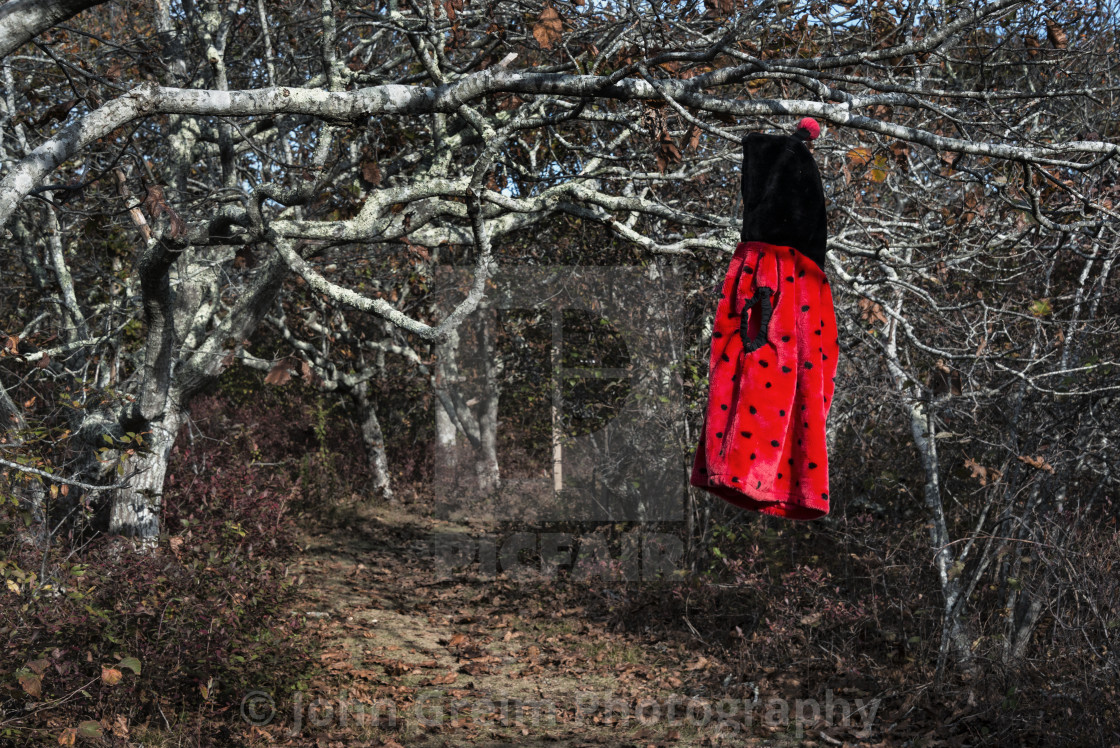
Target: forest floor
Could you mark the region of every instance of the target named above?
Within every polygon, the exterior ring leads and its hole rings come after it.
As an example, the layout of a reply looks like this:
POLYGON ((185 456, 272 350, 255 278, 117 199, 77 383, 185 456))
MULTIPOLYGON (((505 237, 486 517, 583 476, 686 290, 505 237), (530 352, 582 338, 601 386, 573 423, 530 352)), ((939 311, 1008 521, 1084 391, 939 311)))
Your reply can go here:
POLYGON ((293 572, 299 576, 301 592, 291 613, 307 619, 320 667, 305 693, 281 698, 272 721, 251 731, 262 745, 323 746, 554 746, 804 746, 889 745, 864 727, 867 711, 840 718, 845 705, 870 704, 875 695, 865 688, 838 686, 833 705, 796 697, 805 693, 792 673, 759 672, 752 683, 734 683, 730 664, 721 662, 686 619, 666 628, 654 605, 633 604, 618 605, 626 586, 604 584, 600 579, 574 580, 565 574, 529 573, 516 578, 487 572, 486 538, 498 537, 498 528, 440 520, 397 504, 352 509, 350 514, 304 530, 293 572), (820 713, 827 706, 835 711, 830 720, 820 713))

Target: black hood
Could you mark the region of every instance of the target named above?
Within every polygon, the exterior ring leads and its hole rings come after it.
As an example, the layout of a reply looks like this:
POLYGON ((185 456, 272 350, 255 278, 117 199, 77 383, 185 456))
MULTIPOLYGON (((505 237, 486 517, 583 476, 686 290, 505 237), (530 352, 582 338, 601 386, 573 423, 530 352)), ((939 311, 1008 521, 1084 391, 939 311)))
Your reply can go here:
POLYGON ((744 140, 744 155, 742 175, 742 193, 744 208, 744 217, 741 241, 756 241, 795 248, 823 269, 827 242, 825 202, 820 174, 809 148, 801 138, 790 135, 751 133, 744 140))

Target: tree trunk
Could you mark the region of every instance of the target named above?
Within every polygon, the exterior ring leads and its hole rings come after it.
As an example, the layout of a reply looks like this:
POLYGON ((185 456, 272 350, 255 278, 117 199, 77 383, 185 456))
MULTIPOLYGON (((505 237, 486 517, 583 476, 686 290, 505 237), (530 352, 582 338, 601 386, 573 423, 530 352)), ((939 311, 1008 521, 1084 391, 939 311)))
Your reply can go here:
POLYGON ((376 493, 390 501, 394 499, 385 449, 384 436, 376 412, 375 405, 369 398, 369 382, 363 382, 354 389, 353 398, 362 416, 361 431, 367 459, 374 481, 374 489, 376 493))
POLYGON ((501 482, 497 450, 497 427, 500 387, 499 378, 501 369, 495 348, 494 335, 496 324, 496 311, 481 303, 477 313, 479 318, 479 345, 480 363, 483 371, 482 390, 479 394, 478 426, 479 440, 476 450, 476 472, 479 493, 489 495, 499 490, 501 482))
POLYGON ((436 414, 436 432, 435 479, 442 493, 449 496, 458 496, 464 491, 489 495, 500 488, 500 469, 497 452, 497 420, 501 364, 496 360, 493 342, 493 310, 482 308, 476 348, 466 354, 467 363, 461 361, 461 339, 458 331, 451 332, 446 342, 436 347, 437 360, 433 378, 436 414), (460 434, 470 443, 475 472, 469 483, 459 454, 460 434), (463 391, 472 381, 476 385, 469 391, 463 391))
MULTIPOLYGON (((13 480, 13 494, 19 502, 22 509, 28 512, 31 518, 30 533, 24 538, 44 549, 49 541, 49 524, 47 515, 46 494, 42 484, 36 480, 19 482, 17 476, 13 480)), ((2 382, 0 382, 0 433, 5 435, 9 446, 15 447, 20 445, 22 441, 21 433, 26 427, 26 423, 19 408, 12 400, 2 382)))
POLYGON ((435 348, 437 360, 434 369, 433 383, 435 420, 434 471, 434 484, 439 488, 439 492, 445 496, 457 494, 460 487, 458 449, 458 431, 453 417, 446 404, 452 395, 450 383, 454 370, 448 358, 458 354, 454 346, 457 342, 457 336, 435 348))
MULTIPOLYGON (((967 597, 962 579, 963 563, 954 552, 949 536, 949 530, 941 493, 940 468, 932 403, 924 403, 922 390, 903 368, 898 351, 898 326, 892 321, 888 326, 884 350, 887 366, 897 391, 907 405, 913 442, 923 469, 923 502, 928 513, 928 528, 930 544, 934 554, 934 565, 943 598, 943 621, 937 668, 939 679, 950 656, 958 667, 966 671, 974 667, 971 648, 972 638, 963 617, 967 609, 967 597)), ((892 320, 901 316, 903 304, 901 295, 893 308, 892 320)))
POLYGON ((155 545, 159 537, 163 490, 170 455, 178 430, 185 420, 186 412, 170 407, 161 420, 149 424, 149 433, 144 434, 144 451, 138 451, 123 464, 128 485, 116 491, 113 497, 110 515, 109 533, 137 538, 145 545, 155 545))

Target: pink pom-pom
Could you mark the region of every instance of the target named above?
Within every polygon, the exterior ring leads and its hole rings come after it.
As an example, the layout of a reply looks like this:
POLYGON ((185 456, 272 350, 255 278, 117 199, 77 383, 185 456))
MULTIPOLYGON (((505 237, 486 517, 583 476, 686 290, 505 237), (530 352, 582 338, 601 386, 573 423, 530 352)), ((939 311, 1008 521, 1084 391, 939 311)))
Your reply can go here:
POLYGON ((820 133, 820 126, 816 120, 810 117, 805 117, 798 123, 798 130, 804 130, 807 132, 809 140, 813 140, 819 137, 820 133))

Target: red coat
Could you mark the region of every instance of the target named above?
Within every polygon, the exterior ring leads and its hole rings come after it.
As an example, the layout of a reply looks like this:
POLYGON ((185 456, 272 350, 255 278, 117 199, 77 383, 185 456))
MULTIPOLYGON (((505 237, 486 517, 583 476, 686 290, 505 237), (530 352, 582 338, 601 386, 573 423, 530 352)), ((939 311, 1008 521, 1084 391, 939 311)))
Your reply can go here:
POLYGON ((709 398, 703 428, 690 482, 740 507, 791 519, 812 520, 829 512, 828 461, 826 447, 826 420, 832 401, 838 350, 837 330, 830 287, 820 265, 792 248, 754 241, 738 244, 725 279, 713 329, 709 376, 709 398))

